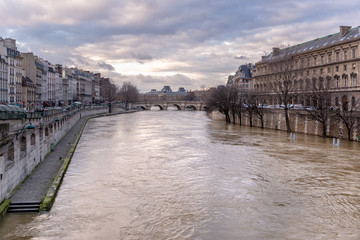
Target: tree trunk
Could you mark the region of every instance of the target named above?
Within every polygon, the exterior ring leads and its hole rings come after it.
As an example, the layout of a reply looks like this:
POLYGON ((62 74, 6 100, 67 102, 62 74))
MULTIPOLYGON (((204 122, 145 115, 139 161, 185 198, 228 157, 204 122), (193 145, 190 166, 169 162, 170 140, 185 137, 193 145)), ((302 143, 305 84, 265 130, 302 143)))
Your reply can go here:
POLYGON ((249 117, 250 127, 253 127, 252 114, 249 114, 249 117))
POLYGON ((226 117, 226 121, 227 123, 231 123, 230 116, 229 117, 229 112, 226 112, 224 113, 226 117))
POLYGON ((236 120, 236 116, 235 111, 232 111, 233 123, 237 122, 234 120, 236 120))
POLYGON ((327 128, 326 121, 324 122, 322 122, 322 129, 323 131, 322 136, 325 137, 327 136, 327 128))
POLYGON ((264 121, 263 116, 260 117, 261 123, 261 128, 264 128, 264 121))
POLYGON ((241 119, 242 115, 241 112, 238 112, 239 124, 240 125, 242 125, 242 117, 241 119))
POLYGON ((346 124, 348 135, 348 139, 349 141, 352 140, 351 135, 351 127, 348 127, 346 124))
POLYGON ((289 119, 288 108, 286 107, 284 108, 285 116, 286 124, 287 132, 291 132, 290 120, 289 119))

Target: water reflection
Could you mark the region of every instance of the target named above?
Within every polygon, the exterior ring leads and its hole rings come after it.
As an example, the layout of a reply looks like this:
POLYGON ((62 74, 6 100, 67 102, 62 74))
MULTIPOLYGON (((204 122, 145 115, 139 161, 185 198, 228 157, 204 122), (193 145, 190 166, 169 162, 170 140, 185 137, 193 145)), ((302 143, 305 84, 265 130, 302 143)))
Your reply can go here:
POLYGON ((38 215, 17 215, 7 216, 0 226, 0 235, 8 238, 41 239, 359 239, 360 215, 360 165, 358 155, 358 143, 344 141, 340 147, 332 147, 332 140, 298 134, 296 141, 291 141, 287 133, 215 122, 208 119, 203 112, 179 111, 175 113, 170 111, 148 112, 94 119, 89 122, 84 133, 53 208, 50 213, 38 215))

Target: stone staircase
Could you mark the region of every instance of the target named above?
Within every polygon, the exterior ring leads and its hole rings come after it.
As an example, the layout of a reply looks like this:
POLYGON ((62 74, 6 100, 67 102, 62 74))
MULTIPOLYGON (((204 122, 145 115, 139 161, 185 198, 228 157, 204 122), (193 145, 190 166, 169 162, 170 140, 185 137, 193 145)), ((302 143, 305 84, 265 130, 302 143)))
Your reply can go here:
POLYGON ((41 202, 11 202, 11 203, 7 211, 7 213, 18 213, 35 212, 39 212, 39 210, 41 202))

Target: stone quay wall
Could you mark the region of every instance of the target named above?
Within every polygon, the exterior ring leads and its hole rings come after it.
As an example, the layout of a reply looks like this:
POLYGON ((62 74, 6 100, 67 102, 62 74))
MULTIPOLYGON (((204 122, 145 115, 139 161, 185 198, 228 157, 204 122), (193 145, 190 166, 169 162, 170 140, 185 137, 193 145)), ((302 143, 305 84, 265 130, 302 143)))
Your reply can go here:
MULTIPOLYGON (((316 120, 312 120, 308 115, 306 111, 302 111, 290 109, 289 111, 290 123, 292 132, 297 133, 301 133, 322 136, 322 124, 316 120)), ((286 126, 284 111, 283 109, 269 109, 269 111, 265 114, 264 119, 264 128, 287 131, 286 126)), ((336 118, 328 118, 327 137, 344 139, 348 139, 348 135, 347 130, 345 126, 342 121, 336 118)), ((214 120, 225 121, 225 115, 224 115, 217 111, 212 111, 214 112, 209 113, 209 117, 214 120)), ((355 124, 355 126, 351 134, 351 139, 355 141, 359 135, 360 137, 360 122, 355 124)), ((253 127, 261 127, 261 121, 257 117, 253 116, 253 127)), ((242 124, 249 126, 250 122, 246 114, 243 114, 242 119, 242 124)), ((239 119, 236 115, 235 123, 239 125, 239 119)), ((233 120, 232 115, 230 115, 232 120, 233 120)))
MULTIPOLYGON (((51 115, 28 119, 21 119, 1 121, 1 125, 5 129, 2 133, 2 139, 0 143, 0 203, 7 199, 20 183, 26 179, 26 178, 39 163, 43 161, 46 156, 59 141, 74 125, 80 118, 101 114, 109 112, 109 107, 87 107, 89 108, 76 109, 51 115), (27 129, 25 126, 31 125, 36 127, 33 129, 27 129)), ((114 108, 113 113, 119 110, 114 108)))

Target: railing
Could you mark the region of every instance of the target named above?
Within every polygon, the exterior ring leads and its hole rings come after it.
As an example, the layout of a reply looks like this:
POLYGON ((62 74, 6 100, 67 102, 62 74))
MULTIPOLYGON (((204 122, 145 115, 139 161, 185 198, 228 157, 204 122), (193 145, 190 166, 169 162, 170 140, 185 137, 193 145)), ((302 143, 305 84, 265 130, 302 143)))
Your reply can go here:
POLYGON ((97 105, 95 106, 69 107, 70 108, 55 109, 45 110, 37 112, 0 112, 0 120, 4 120, 23 119, 33 119, 55 115, 62 113, 72 113, 80 111, 80 110, 104 108, 109 106, 97 105))
POLYGON ((4 120, 19 119, 26 118, 26 113, 22 112, 0 112, 0 120, 4 120))

